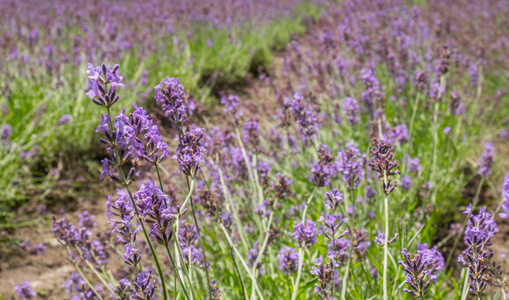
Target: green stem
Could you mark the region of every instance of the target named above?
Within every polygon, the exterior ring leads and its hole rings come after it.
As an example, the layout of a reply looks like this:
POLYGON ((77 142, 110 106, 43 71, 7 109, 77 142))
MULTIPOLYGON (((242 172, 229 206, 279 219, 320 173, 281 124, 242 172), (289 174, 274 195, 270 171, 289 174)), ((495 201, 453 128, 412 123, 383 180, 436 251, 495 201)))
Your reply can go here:
POLYGON ((252 280, 255 290, 260 298, 260 299, 264 299, 257 285, 255 278, 251 272, 250 269, 247 264, 238 251, 236 247, 234 247, 233 243, 226 229, 223 224, 219 224, 219 225, 223 232, 230 246, 238 257, 246 271, 252 280))
POLYGON ((301 247, 300 246, 299 253, 299 258, 297 276, 295 282, 291 299, 294 300, 297 298, 297 294, 298 294, 300 280, 302 271, 304 255, 304 249, 301 247))
POLYGON ((388 209, 389 211, 388 202, 388 197, 387 194, 384 198, 385 216, 385 239, 384 252, 383 273, 383 290, 384 300, 388 300, 387 283, 387 277, 388 255, 388 247, 389 225, 389 214, 388 209))
POLYGON ((168 300, 168 298, 164 276, 157 254, 153 246, 144 224, 142 219, 140 216, 138 209, 131 191, 124 175, 122 168, 119 165, 118 170, 125 187, 129 194, 132 205, 134 208, 138 219, 143 231, 146 241, 149 246, 151 252, 157 267, 158 274, 160 278, 163 291, 163 296, 164 300, 168 300))
MULTIPOLYGON (((208 265, 207 258, 203 244, 203 240, 204 238, 202 237, 200 228, 198 224, 195 212, 194 203, 191 195, 190 199, 193 219, 197 230, 197 231, 199 238, 201 249, 205 264, 205 269, 206 275, 209 294, 209 298, 212 299, 212 292, 210 283, 210 279, 208 269, 208 265)), ((186 179, 188 187, 191 193, 192 184, 190 187, 188 178, 186 175, 186 179)), ((191 182, 194 182, 194 178, 192 178, 191 182)), ((188 262, 191 263, 191 261, 188 262)))
POLYGON ((416 98, 413 108, 411 120, 410 125, 409 140, 411 140, 412 135, 414 127, 414 125, 416 113, 418 107, 419 101, 420 103, 421 94, 422 93, 418 92, 416 98))
MULTIPOLYGON (((76 269, 82 278, 94 293, 100 300, 103 300, 102 296, 101 296, 83 273, 81 269, 75 261, 73 261, 73 263, 76 269)), ((68 246, 68 251, 70 250, 68 246)))

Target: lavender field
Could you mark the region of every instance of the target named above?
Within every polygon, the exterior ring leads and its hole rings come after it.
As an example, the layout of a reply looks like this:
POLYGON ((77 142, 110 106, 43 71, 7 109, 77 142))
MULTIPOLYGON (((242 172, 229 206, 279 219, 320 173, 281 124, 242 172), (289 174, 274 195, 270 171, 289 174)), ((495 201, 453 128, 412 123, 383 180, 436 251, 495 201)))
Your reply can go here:
POLYGON ((323 0, 233 0, 61 1, 0 1, 3 20, 0 26, 0 299, 455 299, 507 299, 509 295, 506 260, 509 231, 509 30, 509 2, 502 0, 485 1, 323 0))

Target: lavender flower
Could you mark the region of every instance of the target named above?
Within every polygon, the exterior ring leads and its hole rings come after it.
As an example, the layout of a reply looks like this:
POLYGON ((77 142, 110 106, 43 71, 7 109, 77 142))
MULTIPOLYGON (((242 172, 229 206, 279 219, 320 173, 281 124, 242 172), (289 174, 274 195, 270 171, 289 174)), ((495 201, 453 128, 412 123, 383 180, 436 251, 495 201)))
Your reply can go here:
POLYGON ((84 227, 91 228, 96 227, 95 216, 89 214, 88 210, 83 210, 79 215, 79 226, 84 227))
POLYGON ((405 271, 407 273, 405 282, 410 286, 410 289, 405 288, 404 291, 412 295, 414 299, 422 299, 428 293, 430 284, 436 282, 437 278, 437 273, 443 269, 444 265, 444 261, 442 255, 435 248, 429 250, 427 244, 421 245, 420 243, 417 248, 418 249, 417 254, 413 255, 407 253, 407 249, 404 248, 401 253, 404 257, 404 261, 398 261, 405 271))
POLYGON ((5 124, 2 128, 0 135, 0 140, 3 141, 7 140, 12 134, 12 128, 9 124, 5 124))
POLYGON ((125 85, 121 83, 123 77, 119 75, 119 65, 116 65, 111 69, 104 65, 103 63, 101 67, 94 67, 89 62, 87 72, 89 80, 89 86, 90 90, 85 94, 97 105, 108 108, 115 104, 119 100, 119 96, 115 94, 117 90, 119 88, 125 89, 125 85))
POLYGON ((68 124, 72 121, 72 116, 68 114, 66 114, 62 116, 59 120, 59 125, 63 125, 68 124))
POLYGON ((491 168, 493 164, 494 160, 494 146, 492 142, 487 142, 485 145, 484 151, 482 155, 477 162, 477 165, 481 168, 478 172, 478 174, 484 177, 488 177, 491 173, 491 168))
POLYGON ((279 252, 277 257, 278 257, 279 270, 283 271, 284 274, 287 275, 295 273, 297 270, 299 257, 297 251, 293 248, 287 247, 283 247, 279 252))
POLYGON ((374 137, 373 142, 374 146, 369 150, 372 156, 369 162, 369 166, 373 169, 372 170, 378 173, 380 178, 384 181, 383 184, 383 189, 385 194, 389 194, 396 187, 396 183, 392 184, 392 175, 399 174, 399 163, 396 161, 394 161, 394 156, 390 148, 383 140, 381 141, 374 137))
MULTIPOLYGON (((70 299, 96 299, 97 297, 94 292, 83 279, 80 274, 74 273, 70 273, 70 279, 62 284, 63 289, 64 288, 70 299)), ((101 294, 102 286, 96 286, 95 289, 101 294)))
POLYGON ((346 149, 342 149, 338 152, 335 163, 335 169, 343 175, 343 180, 347 185, 348 189, 354 189, 358 187, 360 183, 360 181, 364 176, 364 160, 361 155, 360 151, 353 142, 346 143, 346 149))
POLYGON ((352 98, 348 97, 346 97, 343 103, 342 107, 344 111, 347 116, 349 122, 353 125, 357 124, 358 123, 360 119, 358 115, 360 111, 359 107, 356 100, 352 98))
POLYGON ((132 295, 132 299, 141 299, 139 300, 151 299, 156 289, 155 280, 151 274, 147 272, 146 273, 142 272, 137 275, 136 279, 133 284, 134 288, 132 295))
POLYGON ((15 286, 15 290, 22 300, 25 300, 34 299, 36 295, 36 293, 31 289, 30 284, 29 282, 25 280, 24 282, 15 286))
POLYGON ((336 188, 332 188, 330 192, 326 192, 326 200, 325 207, 330 210, 335 211, 340 203, 343 201, 343 194, 339 192, 336 188))
POLYGON ((223 94, 220 100, 220 102, 224 107, 224 111, 228 113, 233 114, 236 121, 238 121, 239 117, 242 116, 242 112, 239 108, 240 99, 237 95, 231 94, 223 94))
POLYGON ((316 283, 314 291, 320 298, 326 300, 333 299, 331 294, 332 290, 333 280, 333 268, 332 263, 323 263, 323 258, 321 257, 316 259, 316 266, 312 267, 311 273, 317 277, 319 283, 316 283))
POLYGON ((472 207, 470 204, 464 213, 468 214, 469 218, 465 231, 464 242, 467 247, 458 258, 458 261, 470 270, 469 274, 470 282, 470 292, 477 296, 481 296, 489 283, 490 285, 490 275, 488 271, 490 268, 490 261, 494 253, 489 247, 492 245, 491 239, 498 231, 497 225, 489 213, 486 212, 486 207, 481 208, 478 215, 472 215, 472 207))
POLYGON ((292 101, 289 105, 290 110, 295 117, 296 122, 300 125, 301 139, 302 137, 303 142, 307 142, 308 140, 314 136, 318 129, 318 120, 316 116, 315 112, 312 106, 304 104, 304 99, 302 95, 296 93, 294 96, 292 101))
POLYGON ((119 280, 116 287, 111 286, 111 283, 110 285, 117 295, 119 296, 120 300, 126 300, 130 299, 130 296, 132 292, 132 283, 126 278, 124 278, 119 280))
POLYGON ((308 219, 304 220, 306 221, 302 221, 295 225, 294 228, 293 238, 297 240, 302 248, 307 248, 311 246, 315 243, 317 242, 316 234, 316 230, 315 223, 308 219))
POLYGON ((191 130, 184 132, 182 136, 181 144, 178 145, 177 151, 173 158, 177 159, 179 166, 179 170, 185 174, 194 177, 198 173, 201 164, 205 162, 205 155, 207 152, 203 144, 202 138, 203 136, 203 129, 199 128, 195 128, 191 130))
POLYGON ((411 177, 407 175, 401 178, 401 184, 404 190, 408 190, 413 187, 413 182, 411 177))
POLYGON ((210 280, 210 284, 211 296, 212 300, 220 300, 220 295, 221 295, 218 283, 213 279, 210 280))
POLYGON ((136 267, 136 266, 141 260, 141 254, 139 249, 135 249, 133 245, 131 244, 125 244, 124 249, 124 253, 122 257, 122 258, 126 264, 131 265, 136 267))
POLYGON ((331 176, 334 176, 335 170, 333 163, 334 157, 332 156, 330 147, 324 145, 320 145, 318 151, 320 160, 314 164, 311 169, 312 175, 309 180, 316 186, 327 186, 330 184, 331 176))
POLYGON ((420 163, 420 159, 418 157, 414 158, 411 158, 411 157, 407 155, 406 158, 408 166, 408 170, 413 173, 416 174, 422 171, 422 167, 420 163))
POLYGON ((250 120, 245 123, 243 129, 243 140, 246 144, 252 151, 256 153, 259 152, 260 148, 259 133, 259 126, 257 121, 255 120, 250 120))
POLYGON ((162 108, 165 114, 165 116, 178 126, 186 122, 192 115, 195 108, 195 105, 193 101, 189 100, 184 92, 184 87, 180 83, 178 78, 172 78, 168 77, 162 80, 160 84, 155 87, 155 97, 156 101, 162 108))
POLYGON ((374 241, 375 241, 375 243, 382 247, 385 245, 386 239, 385 234, 379 231, 378 230, 378 234, 374 241))

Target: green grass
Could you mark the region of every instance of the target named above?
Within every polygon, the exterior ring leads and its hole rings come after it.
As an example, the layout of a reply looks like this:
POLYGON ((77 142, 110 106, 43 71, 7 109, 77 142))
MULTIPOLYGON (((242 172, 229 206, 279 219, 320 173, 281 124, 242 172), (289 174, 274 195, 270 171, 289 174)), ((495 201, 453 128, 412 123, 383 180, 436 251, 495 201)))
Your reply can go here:
MULTIPOLYGON (((90 148, 96 137, 94 133, 100 111, 83 92, 87 84, 86 71, 86 62, 77 68, 73 65, 62 65, 59 71, 62 77, 58 80, 38 67, 21 69, 16 65, 7 64, 7 68, 0 76, 2 86, 7 83, 8 89, 6 93, 0 94, 0 105, 8 110, 8 116, 0 121, 0 125, 9 124, 13 127, 12 144, 8 151, 0 146, 0 206, 2 210, 18 206, 29 199, 32 193, 45 188, 41 184, 50 168, 55 167, 59 160, 70 164, 63 167, 73 167, 76 162, 81 166, 95 154, 90 148), (39 156, 23 162, 18 155, 23 151, 32 151, 35 147, 40 147, 39 156), (59 126, 59 118, 65 114, 70 114, 73 120, 70 124, 59 126)), ((291 17, 260 26, 256 31, 250 30, 247 23, 244 28, 234 28, 231 33, 226 30, 216 30, 199 24, 189 26, 194 33, 193 39, 187 39, 184 33, 176 35, 183 42, 177 45, 170 39, 163 39, 162 43, 168 54, 164 56, 156 55, 141 57, 137 48, 123 54, 121 61, 105 61, 107 65, 119 64, 121 73, 125 76, 124 83, 129 86, 130 93, 121 93, 122 97, 121 105, 129 109, 133 103, 146 96, 149 102, 153 101, 153 87, 165 76, 178 77, 188 92, 194 96, 206 107, 210 107, 217 101, 211 91, 243 84, 248 73, 256 69, 258 65, 269 66, 274 51, 283 50, 293 34, 302 34, 305 30, 304 20, 308 15, 316 19, 320 12, 319 7, 308 4, 301 4, 291 17), (141 81, 143 71, 148 72, 148 86, 142 86, 141 81), (207 40, 214 42, 212 48, 206 45, 207 40), (230 43, 230 35, 234 38, 235 43, 230 43)), ((80 29, 70 28, 68 34, 80 34, 80 29)), ((61 47, 72 49, 70 43, 61 47)))

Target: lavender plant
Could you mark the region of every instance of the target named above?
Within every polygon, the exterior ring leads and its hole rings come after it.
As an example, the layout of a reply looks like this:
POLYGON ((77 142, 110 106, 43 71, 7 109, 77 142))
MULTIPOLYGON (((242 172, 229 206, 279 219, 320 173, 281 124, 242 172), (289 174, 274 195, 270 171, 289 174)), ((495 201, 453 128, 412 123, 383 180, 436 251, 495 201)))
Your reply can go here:
MULTIPOLYGON (((139 105, 120 107, 127 91, 133 91, 118 67, 89 67, 89 98, 103 110, 97 130, 108 154, 102 161, 102 177, 117 186, 116 196, 109 196, 106 205, 110 228, 103 233, 87 212, 76 220, 54 219, 54 232, 76 269, 65 289, 81 298, 148 299, 162 298, 301 299, 315 298, 328 299, 466 299, 469 293, 478 298, 490 295, 495 299, 506 298, 507 288, 503 268, 497 265, 491 244, 497 229, 494 216, 507 217, 507 186, 504 181, 500 206, 492 214, 489 206, 476 213, 476 205, 487 199, 481 193, 496 175, 495 146, 486 135, 485 151, 475 165, 473 143, 479 142, 479 103, 484 100, 484 62, 455 39, 454 29, 432 11, 435 6, 411 7, 397 0, 380 3, 358 0, 344 3, 326 3, 327 11, 306 37, 292 41, 283 56, 285 74, 260 71, 262 90, 273 97, 269 105, 253 105, 246 96, 235 96, 231 91, 220 93, 224 113, 200 114, 200 98, 194 100, 178 78, 166 77, 153 89, 164 118, 161 123, 139 105), (467 208, 468 219, 444 239, 440 228, 452 221, 447 214, 463 206, 467 200, 474 203, 467 208), (457 265, 449 263, 462 236, 465 244, 457 265), (479 183, 474 196, 462 191, 469 181, 479 183), (116 259, 124 266, 116 271, 110 261, 116 259), (460 278, 456 278, 451 268, 462 269, 460 278), (172 126, 161 127, 166 118, 172 126)), ((491 12, 495 6, 466 3, 465 11, 491 12)), ((217 47, 214 41, 207 48, 217 47)))

